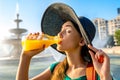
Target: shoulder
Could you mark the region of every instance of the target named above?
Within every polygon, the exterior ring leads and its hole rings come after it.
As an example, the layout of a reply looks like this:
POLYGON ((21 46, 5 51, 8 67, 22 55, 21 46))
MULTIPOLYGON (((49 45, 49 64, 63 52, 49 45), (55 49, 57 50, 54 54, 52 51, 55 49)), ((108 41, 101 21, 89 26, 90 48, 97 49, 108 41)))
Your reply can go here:
POLYGON ((50 65, 50 70, 52 74, 57 64, 61 63, 59 62, 55 62, 50 65))

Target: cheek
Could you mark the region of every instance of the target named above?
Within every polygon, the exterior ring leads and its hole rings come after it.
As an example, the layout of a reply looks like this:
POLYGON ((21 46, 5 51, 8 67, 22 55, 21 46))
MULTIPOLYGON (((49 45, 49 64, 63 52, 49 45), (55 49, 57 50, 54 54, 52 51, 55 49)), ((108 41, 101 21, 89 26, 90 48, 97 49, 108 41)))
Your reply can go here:
POLYGON ((70 37, 69 41, 68 39, 66 43, 70 45, 67 45, 71 48, 75 48, 79 46, 80 38, 77 36, 72 36, 74 37, 70 37))
POLYGON ((61 51, 65 51, 69 49, 71 45, 71 43, 69 39, 68 40, 66 39, 64 40, 59 44, 57 46, 57 50, 61 51))
POLYGON ((73 37, 69 38, 67 40, 67 38, 64 40, 63 41, 60 45, 57 46, 57 49, 60 51, 70 50, 75 48, 79 46, 79 41, 75 39, 77 38, 71 38, 73 37))

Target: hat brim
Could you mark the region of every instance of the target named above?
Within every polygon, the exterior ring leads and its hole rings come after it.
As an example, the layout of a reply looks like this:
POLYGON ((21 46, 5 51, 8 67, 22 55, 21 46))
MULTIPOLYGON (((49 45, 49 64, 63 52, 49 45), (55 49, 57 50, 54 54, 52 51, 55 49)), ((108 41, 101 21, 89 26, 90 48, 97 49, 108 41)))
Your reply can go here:
MULTIPOLYGON (((79 27, 81 33, 85 41, 86 45, 91 43, 89 41, 89 40, 85 31, 80 22, 78 17, 74 11, 71 7, 65 4, 61 3, 55 3, 53 4, 48 7, 43 15, 41 23, 41 29, 43 33, 55 36, 56 35, 60 32, 62 25, 64 22, 63 20, 66 19, 74 21, 79 27)), ((52 45, 52 47, 56 49, 56 45, 52 45)))

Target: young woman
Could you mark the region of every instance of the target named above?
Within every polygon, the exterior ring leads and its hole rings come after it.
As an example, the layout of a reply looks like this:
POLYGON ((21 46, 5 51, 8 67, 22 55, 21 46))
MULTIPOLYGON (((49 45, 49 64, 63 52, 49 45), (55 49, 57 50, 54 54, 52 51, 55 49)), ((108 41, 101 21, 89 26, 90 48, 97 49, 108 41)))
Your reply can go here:
MULTIPOLYGON (((95 28, 91 21, 88 19, 84 17, 82 17, 78 18, 78 19, 82 26, 79 26, 79 25, 74 16, 74 20, 70 18, 66 17, 60 19, 64 22, 63 23, 60 28, 62 28, 61 29, 58 34, 57 34, 61 41, 57 44, 57 50, 64 53, 66 56, 66 57, 62 62, 58 62, 53 64, 47 69, 43 72, 36 76, 31 79, 34 80, 88 80, 86 73, 86 69, 87 69, 89 63, 92 63, 96 72, 97 76, 95 80, 112 80, 112 78, 110 72, 110 60, 106 53, 103 52, 103 51, 96 48, 91 45, 93 39, 95 35, 95 28), (90 44, 86 44, 86 40, 85 39, 82 30, 79 28, 82 27, 86 33, 87 36, 90 42, 90 44), (103 60, 102 62, 98 62, 101 57, 101 55, 103 60), (91 59, 90 57, 91 55, 91 59)), ((28 51, 22 51, 21 58, 20 56, 20 61, 16 78, 16 80, 27 80, 29 79, 28 74, 30 62, 33 56, 37 54, 45 49, 44 44, 42 47, 36 50, 28 51)), ((63 9, 69 10, 65 8, 68 7, 71 9, 70 7, 64 4, 60 3, 55 3, 57 4, 53 4, 52 6, 62 13, 63 12, 59 10, 63 9), (62 8, 59 8, 60 7, 62 8)), ((40 34, 38 33, 29 34, 27 38, 32 39, 37 39, 40 34)), ((54 10, 50 8, 51 7, 48 7, 52 10, 54 10)), ((71 13, 66 13, 69 14, 71 13)), ((93 79, 88 79, 91 80, 93 79)), ((64 13, 63 14, 64 16, 64 13)))

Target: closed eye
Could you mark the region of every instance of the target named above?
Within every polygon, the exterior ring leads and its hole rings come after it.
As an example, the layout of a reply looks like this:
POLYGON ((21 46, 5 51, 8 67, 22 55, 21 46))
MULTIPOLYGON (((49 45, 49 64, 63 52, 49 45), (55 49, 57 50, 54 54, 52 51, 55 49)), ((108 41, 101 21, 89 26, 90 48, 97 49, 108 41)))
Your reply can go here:
POLYGON ((71 31, 72 30, 68 29, 67 28, 66 33, 71 33, 71 31))

